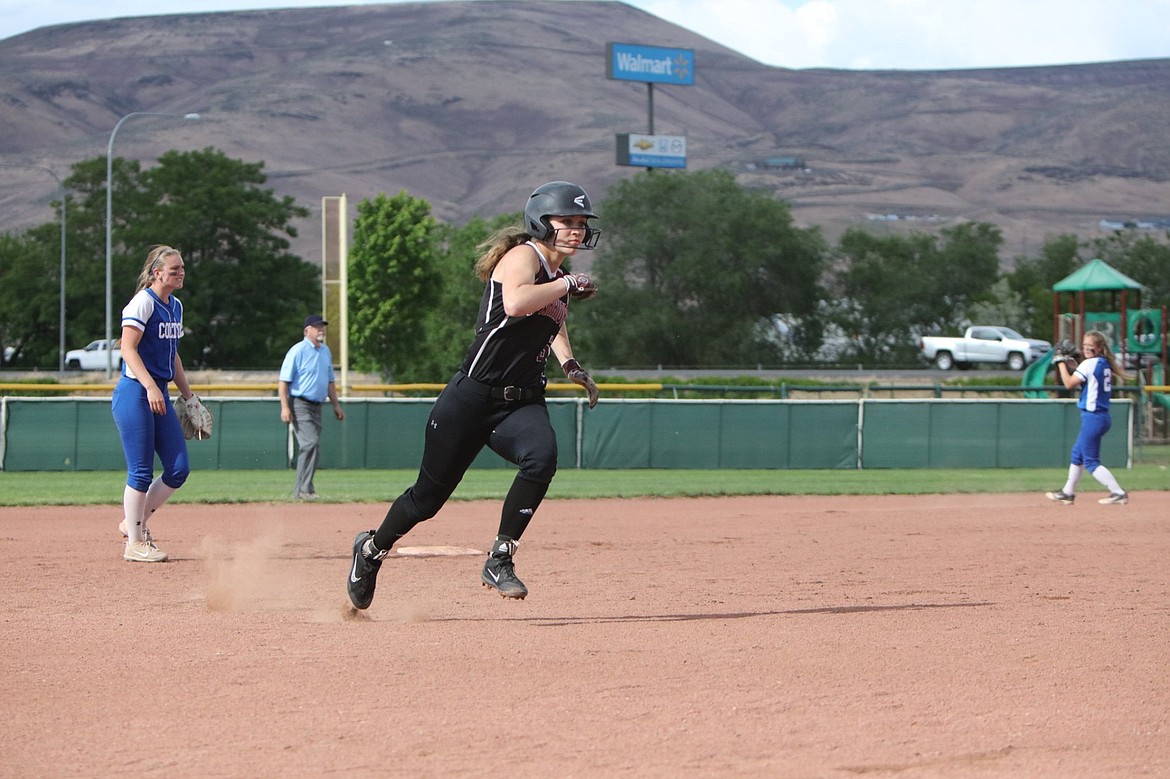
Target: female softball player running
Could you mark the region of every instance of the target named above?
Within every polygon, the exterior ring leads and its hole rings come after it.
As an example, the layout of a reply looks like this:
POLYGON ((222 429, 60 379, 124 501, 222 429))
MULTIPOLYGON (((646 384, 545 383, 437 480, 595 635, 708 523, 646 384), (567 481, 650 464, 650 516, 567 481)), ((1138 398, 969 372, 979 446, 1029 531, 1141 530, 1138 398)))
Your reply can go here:
POLYGON ((181 426, 168 393, 168 382, 173 380, 184 399, 192 394, 177 347, 183 332, 183 305, 173 293, 184 286, 185 273, 183 259, 177 249, 160 245, 151 248, 138 279, 138 290, 122 311, 121 350, 124 368, 112 396, 112 413, 119 432, 128 470, 123 502, 125 517, 119 529, 127 539, 123 559, 136 562, 164 562, 168 556, 156 546, 146 521, 185 481, 189 474, 188 452, 181 426), (164 470, 160 477, 154 479, 153 468, 156 452, 164 470))
POLYGON ((588 224, 595 217, 588 195, 578 185, 558 181, 539 186, 530 196, 524 210, 524 227, 504 229, 487 241, 475 269, 485 285, 474 338, 463 363, 437 399, 427 422, 421 467, 416 482, 393 502, 379 528, 358 533, 353 545, 347 592, 354 607, 365 610, 372 602, 380 563, 394 544, 420 522, 433 517, 453 493, 471 463, 485 445, 520 468, 503 503, 498 531, 481 574, 481 582, 507 598, 524 599, 528 590, 514 572, 513 556, 521 537, 545 495, 557 467, 557 444, 544 399, 545 364, 551 350, 570 380, 587 389, 591 409, 597 403, 597 386, 573 356, 566 325, 569 298, 586 299, 597 292, 587 276, 568 274, 560 267, 568 257, 595 246, 600 232, 588 224))
POLYGON ((1127 504, 1128 496, 1109 469, 1100 462, 1100 448, 1102 439, 1112 426, 1109 409, 1114 379, 1124 380, 1126 375, 1111 352, 1104 334, 1098 330, 1087 331, 1082 340, 1082 351, 1085 359, 1073 369, 1068 365, 1076 360, 1063 355, 1056 357, 1058 376, 1069 391, 1080 387, 1078 406, 1082 413, 1082 423, 1078 437, 1071 451, 1071 462, 1066 483, 1060 491, 1045 493, 1049 499, 1067 505, 1073 504, 1077 485, 1085 470, 1110 491, 1110 495, 1097 501, 1102 504, 1127 504))

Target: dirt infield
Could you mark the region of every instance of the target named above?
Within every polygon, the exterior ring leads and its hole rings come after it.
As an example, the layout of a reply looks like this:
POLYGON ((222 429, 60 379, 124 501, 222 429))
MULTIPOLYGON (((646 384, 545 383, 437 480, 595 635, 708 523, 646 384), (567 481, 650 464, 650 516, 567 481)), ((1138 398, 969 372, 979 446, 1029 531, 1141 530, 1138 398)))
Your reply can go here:
POLYGON ((372 609, 353 615, 343 593, 352 537, 381 520, 384 505, 167 506, 151 524, 171 563, 125 564, 113 507, 0 509, 0 601, 3 613, 0 776, 316 777, 321 776, 460 777, 1093 777, 1170 776, 1170 492, 1137 494, 1129 506, 1054 505, 1037 495, 546 501, 517 555, 517 571, 532 591, 525 602, 504 601, 479 586, 480 554, 495 533, 496 503, 454 503, 403 540, 416 554, 387 559, 372 609))

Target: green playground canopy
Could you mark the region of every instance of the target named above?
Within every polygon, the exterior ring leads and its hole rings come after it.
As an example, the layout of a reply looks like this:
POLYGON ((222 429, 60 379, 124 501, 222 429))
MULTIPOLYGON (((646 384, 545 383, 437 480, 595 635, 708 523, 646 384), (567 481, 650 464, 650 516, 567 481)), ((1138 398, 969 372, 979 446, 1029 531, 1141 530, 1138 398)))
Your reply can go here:
POLYGON ((1056 283, 1053 287, 1053 292, 1103 291, 1126 290, 1142 290, 1142 285, 1114 268, 1100 259, 1093 259, 1078 270, 1056 283))

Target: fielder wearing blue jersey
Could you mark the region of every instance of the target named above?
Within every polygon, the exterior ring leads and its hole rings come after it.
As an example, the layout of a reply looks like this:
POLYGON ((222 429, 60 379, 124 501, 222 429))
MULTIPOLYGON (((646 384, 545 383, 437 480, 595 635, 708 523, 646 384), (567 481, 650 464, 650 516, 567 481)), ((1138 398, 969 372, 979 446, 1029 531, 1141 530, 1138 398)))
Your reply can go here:
POLYGON ((279 372, 278 385, 282 422, 291 425, 297 439, 298 451, 293 498, 300 500, 315 500, 319 497, 315 490, 314 477, 318 460, 320 435, 322 427, 321 405, 328 400, 338 421, 344 421, 345 415, 337 395, 331 351, 325 341, 327 321, 319 315, 310 315, 304 319, 303 331, 304 337, 287 352, 279 372))
POLYGON ((1085 470, 1110 491, 1110 495, 1097 501, 1106 505, 1127 504, 1128 496, 1109 469, 1100 462, 1101 441, 1111 427, 1110 406, 1113 382, 1126 378, 1110 349, 1105 334, 1095 330, 1086 332, 1082 340, 1083 361, 1078 364, 1070 357, 1059 357, 1055 359, 1059 378, 1068 390, 1081 389, 1077 406, 1081 411, 1082 422, 1080 431, 1071 451, 1071 461, 1066 483, 1060 491, 1046 493, 1048 499, 1071 506, 1075 501, 1077 485, 1085 470))
POLYGON ((164 562, 168 556, 157 547, 146 522, 186 480, 190 472, 186 442, 167 388, 172 380, 184 399, 193 395, 177 350, 183 331, 183 307, 173 293, 183 287, 185 276, 184 262, 178 250, 165 245, 151 248, 138 280, 138 290, 122 311, 121 353, 124 367, 112 397, 112 413, 121 438, 128 473, 124 495, 124 519, 119 528, 126 537, 124 560, 139 562, 164 562), (164 471, 155 479, 154 462, 156 453, 164 471))
POLYGON ((557 442, 544 399, 546 360, 554 354, 568 378, 586 389, 590 409, 598 400, 598 387, 574 358, 566 326, 569 302, 593 297, 598 288, 583 274, 568 273, 561 264, 580 250, 594 248, 600 231, 588 225, 594 215, 587 193, 575 184, 559 181, 540 186, 528 197, 523 225, 496 232, 475 267, 485 285, 473 339, 463 363, 437 398, 426 424, 421 466, 415 483, 394 500, 378 530, 361 531, 354 540, 347 590, 354 608, 365 609, 371 604, 380 563, 396 542, 419 523, 434 516, 447 501, 478 454, 487 447, 519 468, 504 500, 497 532, 481 573, 481 583, 509 599, 523 599, 529 591, 515 574, 513 557, 521 537, 544 498, 557 468, 557 442))

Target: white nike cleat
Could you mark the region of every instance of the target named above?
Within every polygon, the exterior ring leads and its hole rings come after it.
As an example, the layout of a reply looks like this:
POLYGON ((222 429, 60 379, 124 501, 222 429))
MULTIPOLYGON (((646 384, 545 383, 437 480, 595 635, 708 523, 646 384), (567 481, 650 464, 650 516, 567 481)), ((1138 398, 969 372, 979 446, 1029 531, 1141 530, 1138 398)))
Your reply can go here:
POLYGON ((125 548, 124 555, 124 560, 132 562, 165 562, 168 558, 167 554, 161 550, 151 542, 147 541, 140 541, 132 543, 128 542, 125 548))

